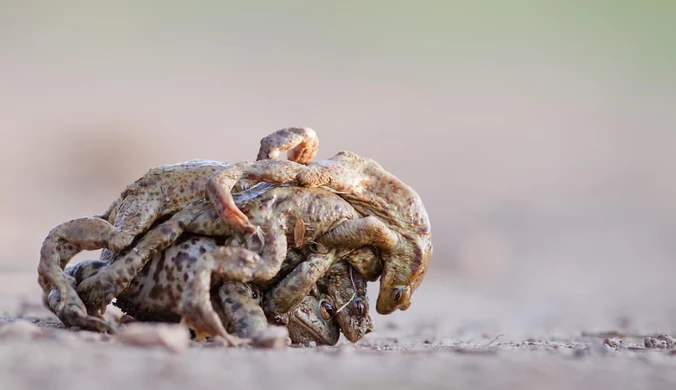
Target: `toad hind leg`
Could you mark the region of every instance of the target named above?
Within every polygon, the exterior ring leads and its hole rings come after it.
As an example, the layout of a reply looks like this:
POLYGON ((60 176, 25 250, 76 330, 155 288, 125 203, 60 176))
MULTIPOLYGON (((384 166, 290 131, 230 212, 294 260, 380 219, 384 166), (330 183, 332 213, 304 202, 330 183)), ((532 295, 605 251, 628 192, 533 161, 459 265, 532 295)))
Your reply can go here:
POLYGON ((345 221, 320 237, 316 240, 321 244, 330 247, 357 248, 367 245, 372 245, 382 250, 386 251, 390 250, 396 246, 398 242, 398 236, 378 218, 374 216, 366 216, 368 217, 345 221))
POLYGON ((103 219, 89 217, 68 221, 52 229, 42 244, 40 261, 38 267, 38 281, 45 295, 50 293, 52 286, 59 290, 59 306, 54 308, 59 311, 68 304, 70 299, 77 296, 63 270, 73 256, 83 250, 95 250, 103 248, 115 232, 113 226, 103 219))
POLYGON ((209 295, 211 286, 210 279, 211 270, 207 267, 196 267, 194 276, 187 280, 182 299, 179 305, 178 311, 181 316, 181 323, 194 330, 196 339, 200 341, 212 336, 219 336, 223 338, 227 346, 236 347, 246 343, 246 341, 228 333, 215 310, 209 295))
POLYGON ((131 281, 142 269, 154 254, 169 247, 183 232, 190 223, 210 205, 206 202, 200 201, 189 206, 174 215, 168 220, 154 228, 144 235, 135 247, 129 249, 112 263, 95 275, 88 278, 78 285, 77 291, 84 301, 90 312, 105 311, 106 306, 118 295, 125 290, 131 281))
POLYGON ((294 161, 300 164, 307 165, 313 160, 318 150, 318 139, 315 131, 309 128, 286 128, 277 131, 267 136, 262 139, 257 160, 272 159, 277 159, 280 153, 288 151, 288 160, 294 161))
POLYGON ((268 348, 274 345, 285 344, 289 341, 289 332, 285 327, 281 334, 277 326, 269 325, 264 312, 260 304, 260 299, 249 285, 238 282, 225 281, 218 291, 217 304, 222 314, 223 322, 228 324, 228 330, 240 336, 251 340, 254 347, 259 347, 268 348))
POLYGON ((267 320, 258 300, 251 288, 246 284, 239 282, 225 281, 218 290, 218 295, 217 300, 223 312, 225 322, 228 322, 228 329, 235 334, 243 338, 252 339, 258 334, 264 331, 268 326, 267 320))

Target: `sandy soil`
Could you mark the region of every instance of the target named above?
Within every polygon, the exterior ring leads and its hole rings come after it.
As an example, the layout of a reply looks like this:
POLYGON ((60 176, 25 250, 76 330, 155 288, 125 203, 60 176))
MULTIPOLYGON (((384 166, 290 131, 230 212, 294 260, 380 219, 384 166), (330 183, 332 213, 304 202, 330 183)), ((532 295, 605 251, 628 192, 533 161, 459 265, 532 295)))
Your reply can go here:
MULTIPOLYGON (((464 299, 458 306, 476 307, 475 314, 456 312, 460 319, 447 315, 433 316, 435 285, 425 289, 415 309, 429 313, 425 316, 398 315, 395 320, 375 315, 377 330, 354 345, 343 339, 334 347, 290 347, 284 350, 227 349, 217 345, 193 342, 184 350, 173 351, 161 346, 149 347, 126 345, 114 337, 66 329, 33 299, 20 299, 4 289, 1 301, 5 316, 0 318, 0 388, 16 390, 45 388, 57 389, 200 389, 225 387, 229 389, 294 387, 300 389, 332 388, 343 389, 347 386, 390 389, 417 388, 498 388, 599 389, 673 388, 676 383, 676 351, 671 344, 662 343, 662 348, 646 348, 643 341, 651 332, 636 330, 642 326, 625 317, 617 318, 617 330, 584 332, 584 327, 572 329, 563 318, 558 322, 551 318, 512 333, 491 333, 492 323, 502 315, 491 307, 495 302, 464 299), (2 333, 17 322, 40 327, 41 334, 33 337, 27 332, 2 333)), ((14 280, 25 285, 30 275, 14 280)))

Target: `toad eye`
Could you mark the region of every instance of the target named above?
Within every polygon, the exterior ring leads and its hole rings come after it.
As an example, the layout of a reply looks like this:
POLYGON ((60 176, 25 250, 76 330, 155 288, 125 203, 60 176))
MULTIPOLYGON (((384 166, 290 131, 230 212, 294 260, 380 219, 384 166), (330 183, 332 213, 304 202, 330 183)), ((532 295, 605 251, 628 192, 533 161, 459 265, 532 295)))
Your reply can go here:
POLYGON ((320 304, 320 310, 322 318, 326 319, 327 320, 331 319, 334 313, 334 309, 332 305, 328 302, 323 300, 320 304))
POLYGON ((398 288, 393 288, 390 293, 390 297, 394 302, 399 303, 402 297, 402 289, 398 288))
POLYGON ((354 307, 358 315, 363 317, 364 316, 366 315, 366 305, 361 301, 363 300, 355 300, 354 303, 354 307))

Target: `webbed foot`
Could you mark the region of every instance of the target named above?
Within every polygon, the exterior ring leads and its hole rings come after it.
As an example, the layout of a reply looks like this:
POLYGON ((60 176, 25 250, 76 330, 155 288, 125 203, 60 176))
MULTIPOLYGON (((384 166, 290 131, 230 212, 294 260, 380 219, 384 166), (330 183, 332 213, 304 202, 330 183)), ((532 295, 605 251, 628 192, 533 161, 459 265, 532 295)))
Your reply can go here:
POLYGON ((126 286, 126 284, 117 283, 108 279, 105 275, 98 274, 86 279, 77 287, 78 294, 82 296, 83 301, 86 302, 87 312, 94 315, 99 313, 104 314, 107 307, 112 301, 126 286))
POLYGON ((65 305, 62 305, 61 295, 57 289, 53 288, 48 298, 49 306, 63 324, 69 327, 78 327, 82 329, 112 334, 117 334, 116 328, 99 317, 88 315, 87 310, 84 304, 76 294, 70 296, 65 305))

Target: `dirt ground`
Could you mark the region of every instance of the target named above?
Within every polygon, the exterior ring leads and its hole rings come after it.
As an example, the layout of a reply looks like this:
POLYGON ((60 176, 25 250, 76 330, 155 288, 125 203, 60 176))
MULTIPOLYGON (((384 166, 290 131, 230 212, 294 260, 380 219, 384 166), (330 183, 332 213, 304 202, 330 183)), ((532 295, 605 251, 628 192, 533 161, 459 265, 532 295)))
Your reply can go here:
MULTIPOLYGON (((676 351, 671 344, 662 343, 662 348, 646 348, 644 338, 657 335, 627 317, 616 317, 614 328, 600 329, 571 326, 571 318, 544 318, 526 328, 519 324, 511 333, 495 333, 503 314, 524 315, 516 306, 499 308, 500 303, 460 295, 457 312, 435 313, 434 296, 444 289, 438 281, 433 287, 422 289, 420 297, 414 304, 419 315, 410 316, 398 313, 393 320, 375 314, 377 329, 355 345, 342 338, 334 347, 289 347, 284 350, 227 349, 217 345, 193 342, 184 350, 177 352, 159 346, 147 347, 122 344, 115 338, 92 333, 65 329, 34 299, 19 299, 8 291, 6 283, 2 289, 2 305, 4 317, 0 317, 0 384, 2 389, 23 390, 43 388, 76 390, 85 389, 207 389, 211 388, 246 389, 254 388, 343 389, 347 387, 390 389, 429 388, 600 389, 672 388, 676 383, 676 351), (32 338, 22 333, 3 336, 3 327, 18 320, 43 328, 44 336, 32 338)), ((26 285, 32 278, 27 274, 24 278, 15 278, 13 283, 26 285)))

